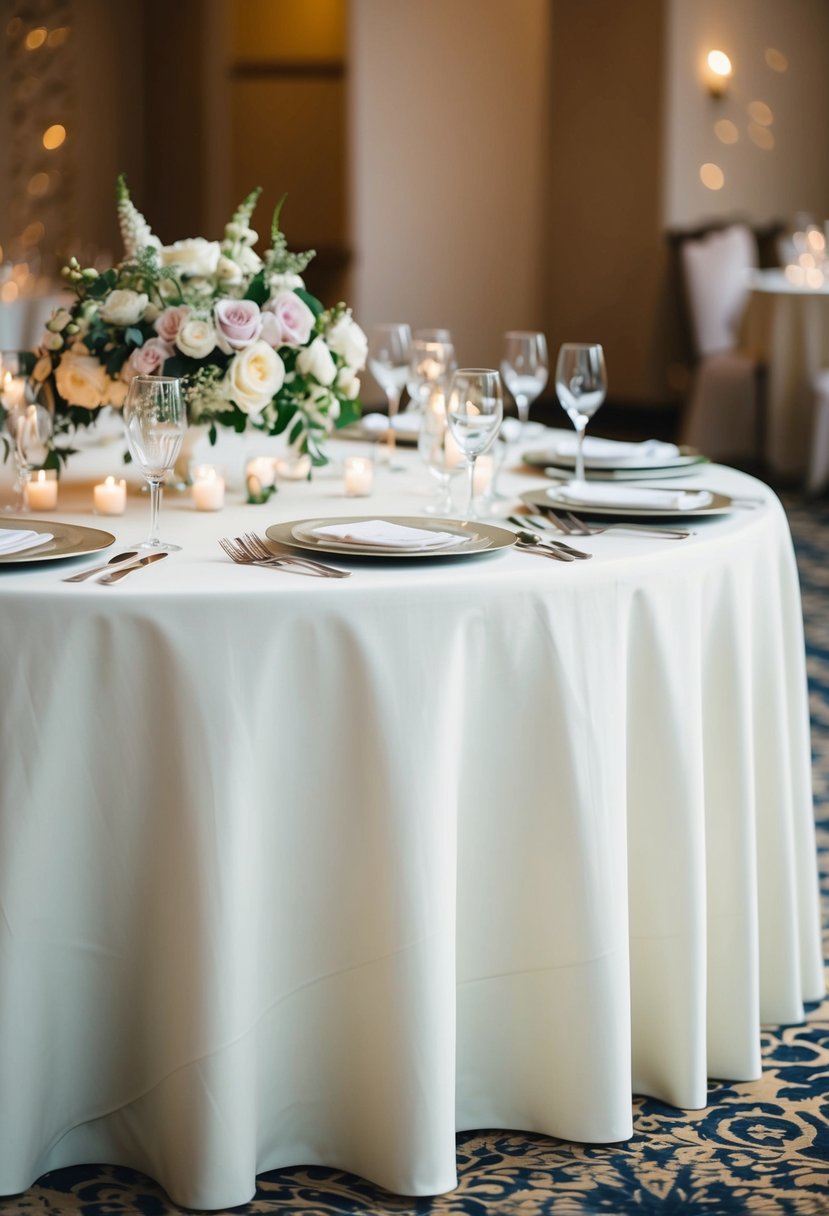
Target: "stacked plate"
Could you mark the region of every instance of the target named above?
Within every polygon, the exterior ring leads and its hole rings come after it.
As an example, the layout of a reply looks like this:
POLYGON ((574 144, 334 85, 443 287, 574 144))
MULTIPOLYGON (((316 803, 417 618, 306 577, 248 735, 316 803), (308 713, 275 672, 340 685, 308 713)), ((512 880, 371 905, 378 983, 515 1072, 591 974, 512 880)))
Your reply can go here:
POLYGON ((273 525, 265 532, 270 540, 285 547, 334 554, 368 557, 391 557, 395 558, 461 556, 497 550, 513 545, 516 537, 511 531, 476 521, 468 524, 449 519, 434 519, 425 524, 421 517, 359 517, 315 518, 273 525))
MULTIPOLYGON (((655 440, 632 443, 587 436, 584 442, 585 477, 589 480, 635 480, 681 476, 695 472, 708 460, 693 449, 655 440)), ((542 468, 552 476, 568 478, 572 476, 576 462, 576 435, 562 434, 560 438, 545 447, 528 451, 523 454, 523 461, 530 466, 542 468)))

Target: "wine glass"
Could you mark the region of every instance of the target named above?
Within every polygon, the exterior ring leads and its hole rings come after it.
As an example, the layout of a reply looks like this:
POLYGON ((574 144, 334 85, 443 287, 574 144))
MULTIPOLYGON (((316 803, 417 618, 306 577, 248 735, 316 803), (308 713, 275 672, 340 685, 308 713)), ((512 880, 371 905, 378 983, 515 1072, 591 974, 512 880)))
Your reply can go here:
POLYGON ((6 409, 5 427, 11 440, 16 472, 15 486, 17 501, 14 509, 23 512, 28 510, 26 488, 34 470, 44 467, 49 451, 50 440, 53 433, 53 426, 50 414, 42 405, 29 401, 24 397, 6 409))
POLYGON ((387 397, 389 422, 388 433, 388 455, 391 464, 395 447, 395 436, 394 421, 398 412, 401 395, 408 378, 411 359, 411 332, 408 324, 382 324, 372 328, 369 334, 368 363, 370 371, 387 397))
POLYGON ((467 459, 469 485, 467 503, 464 519, 469 522, 473 517, 475 478, 475 463, 478 457, 489 449, 496 439, 503 416, 503 395, 500 374, 494 369, 459 369, 453 373, 450 386, 447 414, 449 432, 467 459))
POLYGON ((446 446, 447 423, 444 393, 438 388, 434 388, 424 407, 418 437, 418 452, 439 485, 439 497, 424 508, 427 513, 442 516, 451 515, 453 504, 450 488, 451 477, 459 468, 459 453, 456 459, 446 446))
POLYGON ((541 394, 548 380, 548 356, 545 336, 541 332, 519 331, 509 331, 504 336, 504 346, 501 364, 501 372, 507 388, 515 400, 522 432, 526 431, 531 403, 541 394))
POLYGON ((575 483, 585 483, 583 450, 584 435, 588 422, 604 401, 607 389, 606 369, 602 346, 598 344, 576 344, 568 343, 561 346, 558 356, 556 370, 556 391, 560 402, 570 418, 577 432, 577 443, 575 483))
POLYGON ((186 414, 180 388, 180 379, 158 376, 135 376, 130 383, 123 409, 123 417, 128 447, 150 488, 150 525, 148 537, 136 547, 157 552, 178 550, 180 546, 160 541, 158 534, 158 519, 161 495, 161 487, 165 473, 174 466, 187 426, 186 414))
POLYGON ((409 395, 416 409, 422 411, 435 387, 446 389, 449 377, 456 366, 454 347, 450 339, 422 338, 416 336, 412 343, 412 352, 407 387, 409 395))

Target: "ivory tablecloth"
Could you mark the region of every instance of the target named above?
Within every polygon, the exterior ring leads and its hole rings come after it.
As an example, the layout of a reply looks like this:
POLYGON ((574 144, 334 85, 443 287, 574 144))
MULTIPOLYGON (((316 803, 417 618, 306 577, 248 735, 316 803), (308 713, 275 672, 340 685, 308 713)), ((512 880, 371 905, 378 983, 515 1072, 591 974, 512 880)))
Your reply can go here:
POLYGON ((818 372, 829 367, 829 282, 816 289, 792 284, 781 270, 753 271, 750 281, 751 292, 744 324, 745 343, 765 360, 768 370, 766 397, 766 456, 769 466, 780 476, 795 478, 812 490, 822 489, 829 477, 829 451, 816 451, 814 446, 816 402, 815 377, 818 372))
MULTIPOLYGON (((455 1186, 455 1130, 499 1126, 600 1143, 630 1136, 632 1091, 693 1109, 706 1103, 706 1076, 745 1080, 760 1075, 760 1022, 795 1022, 822 993, 802 629, 797 578, 786 521, 778 500, 756 481, 714 465, 690 483, 763 499, 726 517, 698 521, 693 538, 678 543, 609 533, 584 540, 595 559, 566 565, 515 552, 458 560, 354 562, 350 580, 326 581, 230 565, 216 537, 303 516, 420 511, 429 488, 412 455, 409 473, 381 472, 373 499, 346 500, 336 465, 309 483, 287 484, 267 507, 243 506, 237 494, 220 515, 196 514, 184 498, 168 498, 161 529, 184 549, 112 588, 61 582, 67 564, 0 569, 0 1131, 0 1193, 22 1191, 42 1172, 74 1162, 110 1161, 146 1170, 182 1205, 213 1209, 247 1202, 257 1173, 295 1162, 344 1167, 398 1192, 428 1196, 455 1186)), ((120 547, 143 532, 147 502, 133 495, 125 519, 97 520, 89 513, 93 478, 118 468, 112 447, 88 450, 61 491, 61 518, 113 528, 120 547)), ((511 496, 542 481, 508 472, 500 485, 511 496)))

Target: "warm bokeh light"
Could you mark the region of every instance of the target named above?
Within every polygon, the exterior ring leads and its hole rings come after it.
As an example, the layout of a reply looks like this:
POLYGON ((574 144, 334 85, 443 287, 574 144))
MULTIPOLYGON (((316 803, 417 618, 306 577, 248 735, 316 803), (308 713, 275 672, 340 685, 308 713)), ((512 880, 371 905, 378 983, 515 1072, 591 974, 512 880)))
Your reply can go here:
POLYGON ((717 137, 721 142, 728 144, 732 144, 737 142, 739 138, 739 132, 735 123, 726 119, 721 119, 715 123, 714 130, 717 137))
MULTIPOLYGON (((34 221, 26 226, 22 234, 22 240, 24 244, 31 245, 35 245, 39 243, 45 235, 45 228, 42 222, 38 221, 34 221)), ((0 261, 2 261, 2 254, 0 251, 0 261)))
POLYGON ((59 124, 53 124, 47 128, 42 137, 42 142, 45 149, 50 150, 54 150, 60 147, 64 142, 66 138, 66 131, 63 125, 59 124))
POLYGON ((748 113, 753 122, 763 126, 770 126, 773 121, 773 114, 771 109, 764 101, 755 100, 750 103, 748 107, 748 113))
POLYGON ((774 136, 769 128, 755 123, 750 123, 748 129, 748 136, 758 148, 768 151, 774 148, 775 144, 774 136))
POLYGON ((707 62, 710 69, 715 75, 724 78, 730 77, 732 71, 732 65, 729 56, 722 51, 718 50, 711 50, 707 57, 707 62))
POLYGON ((809 286, 815 288, 822 287, 824 280, 824 276, 820 267, 806 270, 806 281, 809 286))
POLYGON ((16 282, 10 280, 5 282, 0 290, 0 299, 5 303, 11 303, 17 299, 19 292, 16 282))
POLYGON ((701 180, 704 186, 711 190, 718 190, 723 187, 725 179, 723 171, 718 165, 709 162, 704 164, 700 167, 699 174, 701 180))
POLYGON ((29 275, 29 267, 27 263, 23 262, 15 265, 12 271, 12 277, 20 284, 29 275))
POLYGON ((47 44, 50 48, 54 48, 63 45, 69 36, 70 30, 69 26, 64 26, 56 28, 49 33, 47 40, 47 44))
POLYGON ((768 67, 777 72, 785 72, 788 68, 788 60, 782 52, 775 48, 767 48, 765 52, 765 60, 768 67))
POLYGON ((826 239, 824 235, 818 228, 812 227, 807 232, 807 242, 810 248, 820 254, 824 253, 826 246, 826 239))
POLYGON ((27 189, 29 194, 34 197, 41 197, 49 190, 49 177, 47 173, 43 172, 37 172, 29 181, 27 189))
POLYGON ((25 45, 28 50, 34 50, 40 48, 46 41, 48 31, 43 27, 36 27, 29 32, 25 40, 25 45))
POLYGON ((813 255, 805 252, 799 255, 798 260, 799 264, 806 270, 814 268, 816 263, 813 255))

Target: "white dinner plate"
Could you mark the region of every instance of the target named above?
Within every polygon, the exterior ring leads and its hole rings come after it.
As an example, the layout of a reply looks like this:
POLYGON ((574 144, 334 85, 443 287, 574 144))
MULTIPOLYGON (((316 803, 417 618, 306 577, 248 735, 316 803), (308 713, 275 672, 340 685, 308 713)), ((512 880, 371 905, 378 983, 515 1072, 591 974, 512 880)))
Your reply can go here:
MULTIPOLYGON (((556 494, 556 487, 552 486, 548 489, 529 491, 521 495, 522 501, 535 508, 570 511, 578 515, 592 515, 622 518, 677 518, 698 517, 724 514, 733 510, 733 500, 729 497, 710 490, 711 500, 706 506, 683 510, 672 508, 660 508, 625 506, 596 505, 581 503, 577 504, 560 497, 556 494)), ((651 487, 655 489, 664 487, 651 487)))
MULTIPOLYGON (((692 475, 698 472, 700 465, 709 463, 708 457, 698 456, 692 459, 679 459, 671 464, 661 465, 592 468, 585 465, 585 478, 589 481, 599 480, 614 481, 634 481, 671 478, 692 475)), ((568 464, 561 460, 550 461, 539 467, 535 461, 525 459, 525 463, 542 468, 547 476, 567 480, 573 476, 574 464, 568 464)))
MULTIPOLYGON (((677 455, 658 462, 645 462, 633 465, 629 460, 616 463, 608 460, 593 461, 586 455, 584 463, 586 476, 590 479, 642 479, 681 475, 687 472, 692 472, 701 464, 708 463, 708 459, 693 448, 681 447, 677 455)), ((552 467, 570 473, 575 467, 576 461, 575 454, 561 453, 553 447, 541 448, 522 453, 523 462, 532 467, 545 468, 552 467)))
POLYGON ((411 517, 364 515, 353 517, 312 518, 273 525, 266 529, 267 538, 286 547, 333 554, 387 558, 460 557, 507 548, 516 542, 514 532, 475 520, 467 524, 457 520, 436 518, 425 521, 422 517, 411 517), (458 536, 457 544, 440 547, 406 548, 359 544, 312 536, 312 531, 322 527, 345 523, 367 522, 379 518, 385 522, 435 532, 451 532, 458 536))
POLYGON ((85 555, 107 548, 115 542, 115 538, 111 533, 97 529, 68 524, 52 520, 36 520, 25 518, 0 518, 0 529, 25 529, 41 533, 52 533, 53 539, 38 550, 26 550, 0 556, 0 564, 15 564, 47 561, 85 555))

